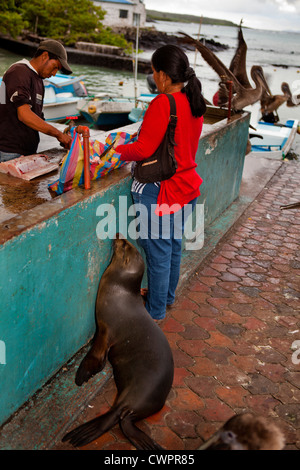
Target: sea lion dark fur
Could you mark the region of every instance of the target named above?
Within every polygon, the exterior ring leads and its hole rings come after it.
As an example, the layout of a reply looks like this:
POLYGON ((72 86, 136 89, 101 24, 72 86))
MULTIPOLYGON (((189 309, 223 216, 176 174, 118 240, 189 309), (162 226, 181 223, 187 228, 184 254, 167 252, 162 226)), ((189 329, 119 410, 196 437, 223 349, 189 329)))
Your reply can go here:
POLYGON ((171 349, 164 334, 145 309, 140 292, 141 283, 144 271, 144 262, 139 252, 131 243, 117 235, 114 245, 114 251, 111 262, 103 274, 99 285, 96 303, 96 319, 97 327, 92 347, 79 366, 75 380, 76 384, 80 386, 103 368, 107 358, 112 365, 114 377, 117 388, 117 396, 111 409, 106 413, 80 426, 64 436, 63 441, 69 441, 75 446, 84 446, 109 430, 118 422, 124 434, 137 449, 162 449, 152 439, 135 426, 135 422, 145 418, 159 411, 164 405, 173 382, 174 366, 171 349))

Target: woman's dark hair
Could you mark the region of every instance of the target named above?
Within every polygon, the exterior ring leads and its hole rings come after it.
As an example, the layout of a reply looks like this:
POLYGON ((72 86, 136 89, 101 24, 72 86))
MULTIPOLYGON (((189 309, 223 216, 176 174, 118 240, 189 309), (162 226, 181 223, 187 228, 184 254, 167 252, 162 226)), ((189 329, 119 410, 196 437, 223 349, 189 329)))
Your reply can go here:
POLYGON ((156 72, 163 71, 171 78, 173 84, 184 82, 188 82, 181 91, 186 94, 191 108, 192 115, 195 117, 199 117, 203 116, 206 110, 206 106, 204 98, 202 94, 202 88, 201 83, 195 74, 194 70, 190 67, 188 58, 183 50, 179 46, 173 45, 166 45, 157 49, 152 56, 151 62, 156 72))

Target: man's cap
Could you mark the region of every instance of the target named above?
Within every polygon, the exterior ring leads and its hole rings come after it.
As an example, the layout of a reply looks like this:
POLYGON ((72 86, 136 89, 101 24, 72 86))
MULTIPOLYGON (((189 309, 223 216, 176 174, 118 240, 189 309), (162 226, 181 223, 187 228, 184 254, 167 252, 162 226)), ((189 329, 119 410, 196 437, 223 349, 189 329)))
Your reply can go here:
POLYGON ((72 74, 72 71, 68 64, 67 59, 67 54, 65 49, 63 45, 59 42, 55 40, 51 39, 48 39, 41 42, 38 48, 38 50, 42 50, 53 54, 58 58, 61 64, 61 71, 65 74, 70 75, 68 74, 72 74))

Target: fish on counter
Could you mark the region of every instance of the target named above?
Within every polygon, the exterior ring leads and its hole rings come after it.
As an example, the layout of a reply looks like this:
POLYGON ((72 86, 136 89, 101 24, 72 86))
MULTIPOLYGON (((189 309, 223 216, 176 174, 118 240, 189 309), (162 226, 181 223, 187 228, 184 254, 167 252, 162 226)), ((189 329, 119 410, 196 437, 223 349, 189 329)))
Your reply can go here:
POLYGON ((59 164, 57 163, 50 162, 48 156, 44 154, 34 154, 27 156, 22 156, 9 161, 0 163, 0 173, 5 173, 18 178, 29 181, 35 178, 40 176, 51 172, 59 168, 59 164))

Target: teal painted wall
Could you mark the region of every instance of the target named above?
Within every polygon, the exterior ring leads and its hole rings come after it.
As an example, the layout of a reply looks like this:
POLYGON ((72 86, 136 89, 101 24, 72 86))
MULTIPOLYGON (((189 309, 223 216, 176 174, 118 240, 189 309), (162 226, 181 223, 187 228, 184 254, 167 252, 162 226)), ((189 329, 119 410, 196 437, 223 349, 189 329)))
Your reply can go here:
MULTIPOLYGON (((101 203, 114 204, 118 220, 124 218, 124 207, 119 208, 119 196, 130 196, 131 177, 127 176, 119 179, 113 178, 114 183, 101 190, 101 182, 97 183, 99 190, 89 195, 83 192, 81 200, 8 240, 0 248, 0 336, 2 356, 0 360, 0 425, 4 422, 81 348, 91 337, 94 331, 94 307, 99 281, 110 260, 112 240, 99 240, 96 233, 100 218, 97 210, 101 203)), ((205 202, 206 224, 210 223, 237 197, 241 180, 248 132, 248 119, 243 118, 227 127, 200 140, 197 158, 199 173, 204 180, 200 202, 205 202)), ((128 217, 127 224, 133 219, 128 217)))
POLYGON ((249 127, 249 119, 247 115, 246 118, 231 122, 228 126, 212 133, 204 139, 200 139, 196 160, 198 164, 198 172, 203 179, 203 183, 200 188, 201 194, 199 202, 205 205, 205 224, 208 225, 214 220, 238 197, 242 176, 247 143, 247 139, 249 127))

